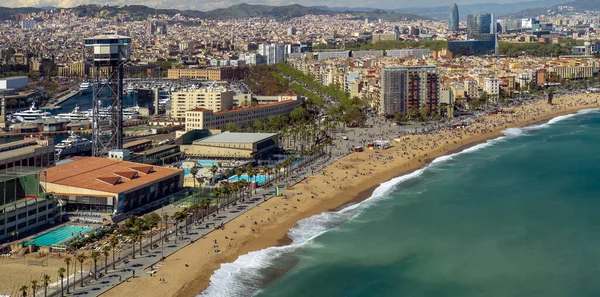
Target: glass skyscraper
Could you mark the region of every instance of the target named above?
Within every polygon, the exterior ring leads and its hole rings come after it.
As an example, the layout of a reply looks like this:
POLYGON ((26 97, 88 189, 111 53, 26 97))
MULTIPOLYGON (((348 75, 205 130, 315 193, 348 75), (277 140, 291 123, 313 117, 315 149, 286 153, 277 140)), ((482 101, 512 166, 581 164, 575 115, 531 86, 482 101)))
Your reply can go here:
POLYGON ((459 13, 458 8, 456 3, 455 2, 450 12, 449 19, 449 26, 448 30, 451 32, 454 32, 458 31, 459 27, 459 13))

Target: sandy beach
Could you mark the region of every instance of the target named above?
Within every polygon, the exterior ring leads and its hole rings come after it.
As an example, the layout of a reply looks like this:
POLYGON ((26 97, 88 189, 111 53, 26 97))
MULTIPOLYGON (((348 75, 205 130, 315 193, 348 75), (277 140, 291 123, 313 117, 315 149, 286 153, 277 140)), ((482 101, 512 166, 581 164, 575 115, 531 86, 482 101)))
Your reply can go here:
POLYGON ((288 192, 288 198, 276 197, 267 201, 225 225, 225 229, 215 231, 162 261, 155 277, 144 277, 132 279, 106 292, 103 296, 195 296, 209 285, 211 275, 223 264, 235 261, 240 255, 272 246, 290 243, 287 232, 302 219, 368 198, 376 187, 383 182, 418 169, 437 157, 462 150, 467 147, 502 135, 502 131, 508 128, 522 127, 545 121, 558 116, 574 113, 581 109, 598 108, 599 94, 581 94, 570 96, 556 97, 552 106, 543 101, 508 109, 500 113, 476 118, 470 126, 426 134, 405 136, 392 143, 393 147, 386 150, 370 150, 345 156, 309 178, 291 188, 288 192), (215 253, 218 248, 221 252, 215 253))

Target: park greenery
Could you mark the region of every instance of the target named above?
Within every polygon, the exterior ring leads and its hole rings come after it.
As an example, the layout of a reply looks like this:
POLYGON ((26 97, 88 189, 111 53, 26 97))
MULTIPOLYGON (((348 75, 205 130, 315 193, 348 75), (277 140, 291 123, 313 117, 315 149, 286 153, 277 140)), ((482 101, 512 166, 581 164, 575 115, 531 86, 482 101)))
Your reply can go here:
POLYGON ((244 80, 244 83, 249 87, 253 94, 269 96, 287 94, 291 93, 289 83, 282 75, 278 73, 274 65, 267 65, 261 64, 250 67, 244 80))

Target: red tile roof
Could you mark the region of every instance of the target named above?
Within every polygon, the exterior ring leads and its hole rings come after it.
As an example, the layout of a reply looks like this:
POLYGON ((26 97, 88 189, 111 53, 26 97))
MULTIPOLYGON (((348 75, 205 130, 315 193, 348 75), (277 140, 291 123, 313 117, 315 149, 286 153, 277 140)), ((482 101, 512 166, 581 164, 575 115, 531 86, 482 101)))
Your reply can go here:
POLYGON ((174 176, 183 175, 183 171, 179 169, 169 168, 157 166, 150 166, 143 164, 131 162, 101 158, 93 157, 84 157, 82 158, 72 158, 70 162, 56 166, 47 169, 47 183, 50 184, 62 185, 71 187, 118 194, 144 186, 150 183, 174 176), (137 174, 137 178, 129 179, 125 176, 134 176, 128 172, 137 174))
POLYGON ((131 180, 138 177, 138 173, 134 171, 126 171, 124 172, 113 172, 113 174, 120 176, 129 180, 131 180))
POLYGON ((96 179, 100 181, 104 182, 113 186, 121 182, 121 178, 119 177, 97 177, 96 179))

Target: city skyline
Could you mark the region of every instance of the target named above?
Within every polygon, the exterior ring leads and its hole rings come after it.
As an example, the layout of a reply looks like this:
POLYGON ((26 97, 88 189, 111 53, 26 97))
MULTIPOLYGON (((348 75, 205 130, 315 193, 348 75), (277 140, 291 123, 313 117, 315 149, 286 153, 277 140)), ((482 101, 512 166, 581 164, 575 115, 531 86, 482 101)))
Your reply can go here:
MULTIPOLYGON (((314 6, 342 7, 353 8, 376 8, 390 10, 396 10, 404 8, 414 8, 427 7, 448 6, 448 2, 441 0, 431 0, 419 3, 416 6, 414 2, 406 0, 396 1, 389 0, 349 1, 318 1, 314 0, 301 2, 282 0, 236 1, 211 1, 189 0, 185 1, 171 0, 154 0, 150 1, 140 0, 41 0, 18 0, 3 4, 0 6, 13 7, 49 7, 68 8, 80 5, 94 4, 103 5, 142 5, 161 8, 201 10, 203 11, 229 7, 235 5, 244 3, 252 5, 258 5, 281 6, 296 4, 309 7, 314 6)), ((483 0, 467 0, 455 2, 459 5, 480 4, 493 3, 497 4, 516 3, 521 2, 514 0, 505 0, 492 2, 483 0)), ((540 1, 540 7, 544 5, 544 1, 540 1)))

